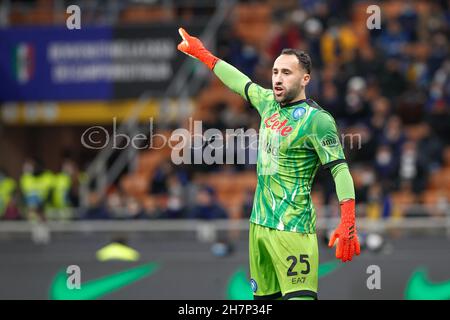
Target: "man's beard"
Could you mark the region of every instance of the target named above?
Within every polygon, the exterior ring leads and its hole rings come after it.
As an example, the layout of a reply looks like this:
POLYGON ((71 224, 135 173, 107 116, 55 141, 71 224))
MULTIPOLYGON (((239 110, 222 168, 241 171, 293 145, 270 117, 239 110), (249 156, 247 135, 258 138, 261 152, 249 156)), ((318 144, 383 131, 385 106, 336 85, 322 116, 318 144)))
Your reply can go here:
POLYGON ((281 97, 277 97, 274 92, 274 94, 275 100, 282 105, 287 104, 294 101, 293 100, 299 95, 300 89, 296 90, 297 89, 292 89, 288 91, 286 89, 286 93, 285 95, 281 97))

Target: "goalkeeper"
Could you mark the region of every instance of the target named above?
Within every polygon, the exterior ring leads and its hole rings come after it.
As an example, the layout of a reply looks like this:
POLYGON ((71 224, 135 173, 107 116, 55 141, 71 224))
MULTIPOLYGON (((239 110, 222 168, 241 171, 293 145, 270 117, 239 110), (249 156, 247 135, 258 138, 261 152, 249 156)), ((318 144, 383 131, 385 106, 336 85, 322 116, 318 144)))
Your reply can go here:
POLYGON ((274 63, 272 71, 272 90, 265 89, 256 84, 234 67, 211 54, 196 37, 191 36, 181 27, 179 32, 183 40, 178 46, 179 50, 203 62, 229 88, 243 97, 257 110, 261 117, 259 137, 257 168, 257 183, 250 222, 249 253, 251 285, 255 299, 317 299, 318 279, 318 246, 315 227, 316 217, 310 194, 312 182, 320 164, 330 170, 335 182, 337 196, 340 203, 341 220, 339 225, 332 235, 328 246, 332 247, 337 240, 336 257, 344 262, 351 261, 354 255, 359 255, 360 249, 355 223, 355 197, 353 183, 338 136, 335 122, 332 116, 311 99, 306 99, 305 88, 310 81, 311 65, 310 57, 306 53, 293 49, 284 49, 274 63))

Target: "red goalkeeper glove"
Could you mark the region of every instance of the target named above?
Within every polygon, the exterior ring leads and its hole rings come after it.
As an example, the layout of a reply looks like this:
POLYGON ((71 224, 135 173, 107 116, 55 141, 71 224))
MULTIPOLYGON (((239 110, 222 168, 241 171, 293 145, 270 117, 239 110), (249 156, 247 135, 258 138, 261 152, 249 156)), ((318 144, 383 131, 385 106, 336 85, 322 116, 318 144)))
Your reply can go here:
POLYGON ((340 259, 344 262, 351 261, 353 256, 360 254, 360 246, 357 234, 355 222, 355 199, 351 199, 345 201, 341 203, 341 221, 338 227, 333 233, 329 242, 329 247, 332 247, 338 238, 338 241, 336 251, 336 258, 340 259))
POLYGON ((208 66, 208 68, 212 70, 219 59, 213 55, 206 49, 201 41, 197 38, 189 35, 183 28, 179 28, 179 33, 183 40, 182 42, 178 44, 177 49, 190 56, 199 60, 208 66))

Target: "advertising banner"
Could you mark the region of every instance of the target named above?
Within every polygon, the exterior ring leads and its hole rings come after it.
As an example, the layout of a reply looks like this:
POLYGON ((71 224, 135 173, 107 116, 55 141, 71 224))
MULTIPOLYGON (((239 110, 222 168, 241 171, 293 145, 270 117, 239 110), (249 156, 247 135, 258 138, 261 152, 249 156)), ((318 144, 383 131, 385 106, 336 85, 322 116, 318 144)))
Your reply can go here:
POLYGON ((168 25, 116 27, 88 27, 77 30, 70 30, 64 27, 17 27, 0 30, 0 102, 25 101, 97 100, 129 98, 136 98, 146 89, 156 96, 162 96, 185 56, 177 52, 176 46, 179 41, 178 26, 173 24, 168 25))

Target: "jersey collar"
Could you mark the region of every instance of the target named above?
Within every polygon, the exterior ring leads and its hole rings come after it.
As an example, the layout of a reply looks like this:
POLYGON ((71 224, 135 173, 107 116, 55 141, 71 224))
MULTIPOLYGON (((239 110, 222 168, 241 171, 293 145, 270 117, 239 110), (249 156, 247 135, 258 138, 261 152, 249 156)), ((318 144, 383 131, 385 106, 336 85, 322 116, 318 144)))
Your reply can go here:
POLYGON ((288 108, 292 106, 300 104, 305 102, 309 99, 305 98, 307 99, 303 99, 288 103, 284 105, 279 104, 280 106, 280 108, 288 108))

